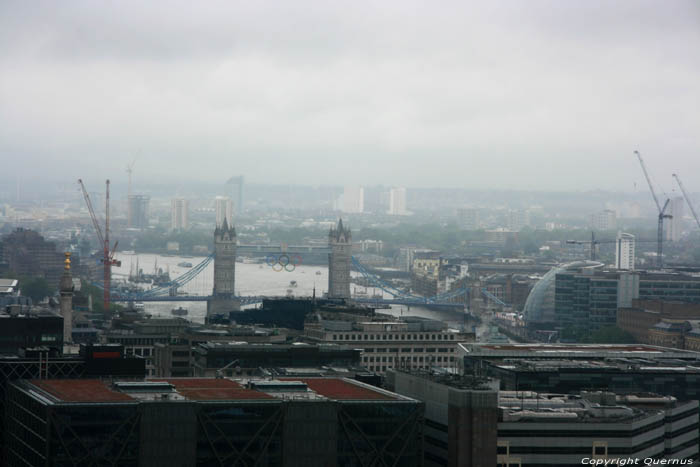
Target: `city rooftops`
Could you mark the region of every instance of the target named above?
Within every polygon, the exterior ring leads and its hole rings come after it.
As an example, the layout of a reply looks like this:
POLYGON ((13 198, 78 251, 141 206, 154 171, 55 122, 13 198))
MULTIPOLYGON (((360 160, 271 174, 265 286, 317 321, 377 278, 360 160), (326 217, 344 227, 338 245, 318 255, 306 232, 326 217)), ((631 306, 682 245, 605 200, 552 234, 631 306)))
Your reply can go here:
POLYGON ((642 358, 611 358, 602 360, 544 359, 528 359, 506 360, 492 363, 493 367, 507 371, 536 372, 560 372, 568 370, 611 371, 633 371, 654 373, 655 372, 680 372, 700 374, 700 361, 693 365, 686 361, 681 361, 674 359, 662 359, 655 361, 642 358))
POLYGON ((500 391, 498 403, 500 413, 499 422, 562 423, 566 422, 585 423, 615 423, 626 422, 645 417, 661 415, 662 411, 679 408, 686 410, 697 406, 697 401, 678 402, 674 397, 648 393, 618 395, 614 393, 597 391, 591 392, 583 391, 576 395, 553 394, 524 391, 500 391))
POLYGON ((198 402, 227 401, 269 401, 283 399, 330 400, 337 401, 394 401, 410 399, 369 385, 345 378, 281 378, 276 380, 266 379, 243 379, 237 380, 217 378, 170 378, 166 379, 110 381, 93 379, 40 380, 26 381, 22 383, 30 394, 49 404, 72 403, 136 403, 146 401, 194 401, 198 402))
POLYGON ((503 358, 573 358, 577 359, 598 358, 632 357, 656 359, 661 358, 671 358, 696 361, 700 360, 700 353, 691 351, 642 344, 507 344, 459 343, 457 352, 466 357, 503 358))
POLYGON ((0 278, 0 294, 12 294, 17 288, 18 284, 18 280, 14 279, 4 279, 0 278))

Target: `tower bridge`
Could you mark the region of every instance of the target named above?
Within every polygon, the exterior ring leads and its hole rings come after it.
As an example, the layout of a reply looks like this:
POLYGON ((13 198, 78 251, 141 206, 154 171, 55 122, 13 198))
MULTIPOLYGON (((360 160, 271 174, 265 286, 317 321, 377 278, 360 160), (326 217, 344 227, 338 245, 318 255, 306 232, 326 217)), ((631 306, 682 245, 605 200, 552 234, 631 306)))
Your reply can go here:
POLYGON ((413 305, 428 305, 438 307, 464 309, 464 304, 452 301, 455 297, 468 295, 469 289, 460 289, 429 298, 418 296, 406 291, 400 290, 380 279, 365 268, 352 255, 352 238, 350 229, 343 225, 342 219, 329 232, 327 245, 238 245, 236 229, 225 220, 214 232, 214 252, 202 262, 168 284, 135 294, 123 295, 113 294, 112 301, 207 301, 207 318, 239 310, 241 306, 263 302, 263 296, 236 296, 235 291, 235 276, 236 258, 239 253, 256 254, 288 255, 291 262, 294 256, 308 254, 326 254, 328 259, 328 299, 350 299, 351 271, 354 267, 373 285, 393 297, 388 299, 366 298, 354 298, 357 302, 384 306, 392 304, 413 305), (212 260, 214 264, 214 282, 211 296, 188 296, 178 295, 176 291, 203 271, 212 260))

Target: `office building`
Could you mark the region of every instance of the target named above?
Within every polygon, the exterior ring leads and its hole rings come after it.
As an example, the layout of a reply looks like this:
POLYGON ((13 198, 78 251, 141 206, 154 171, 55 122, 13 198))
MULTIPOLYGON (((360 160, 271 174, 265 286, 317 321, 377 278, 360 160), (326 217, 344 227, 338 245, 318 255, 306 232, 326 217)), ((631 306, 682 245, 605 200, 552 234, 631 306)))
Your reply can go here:
POLYGON ((547 323, 559 326, 578 326, 595 328, 615 324, 617 308, 630 306, 633 299, 674 301, 684 303, 700 303, 700 275, 691 273, 667 271, 662 272, 654 271, 603 270, 600 263, 584 261, 568 264, 552 269, 533 288, 524 307, 524 318, 526 322, 542 325, 547 323))
POLYGON ((129 207, 128 214, 128 228, 143 229, 148 227, 149 219, 149 209, 150 197, 143 195, 130 195, 128 198, 129 207))
POLYGON ((595 213, 591 215, 590 223, 590 227, 594 230, 598 230, 602 231, 609 230, 615 230, 617 227, 617 220, 616 211, 608 209, 595 213))
POLYGON ((217 196, 215 199, 216 227, 220 229, 223 225, 225 219, 229 226, 233 226, 233 203, 231 199, 227 197, 221 196, 217 196))
POLYGON ((667 347, 696 351, 700 351, 700 304, 696 303, 690 304, 656 300, 633 300, 630 307, 619 307, 617 317, 617 326, 631 334, 637 342, 667 347))
POLYGON ((329 344, 310 344, 306 343, 280 344, 235 342, 209 342, 198 345, 193 351, 193 376, 202 377, 213 377, 223 370, 223 376, 250 375, 258 374, 258 369, 277 368, 297 368, 301 367, 314 368, 324 366, 346 368, 357 368, 361 366, 361 349, 349 345, 329 344))
POLYGON ((498 390, 489 379, 420 370, 392 369, 387 372, 386 385, 391 391, 425 402, 424 457, 426 467, 449 466, 491 467, 495 465, 497 453, 498 390))
POLYGON ((459 226, 463 229, 467 230, 472 231, 480 229, 480 225, 479 210, 475 208, 458 208, 457 211, 457 218, 459 226))
POLYGON ((181 198, 171 200, 171 230, 186 230, 189 226, 189 201, 181 198))
POLYGON ((567 467, 583 464, 582 459, 641 458, 653 457, 661 459, 694 459, 698 453, 698 400, 680 401, 673 397, 647 393, 617 395, 608 391, 577 391, 571 394, 527 391, 504 391, 494 387, 496 380, 481 376, 464 376, 416 371, 396 370, 387 374, 387 385, 390 390, 425 402, 425 466, 434 466, 542 466, 567 467))
POLYGON ((424 405, 419 401, 352 380, 339 378, 249 379, 184 378, 145 381, 107 380, 25 380, 12 383, 9 388, 6 424, 8 430, 7 467, 24 466, 75 465, 78 458, 80 465, 142 465, 151 467, 211 465, 258 465, 288 467, 339 465, 388 465, 404 467, 420 465, 423 454, 422 432, 424 405))
POLYGON ((634 270, 635 266, 635 238, 633 234, 618 232, 616 243, 616 262, 615 267, 619 270, 634 270))
POLYGON ((52 355, 60 355, 63 351, 63 317, 50 311, 39 310, 21 314, 0 312, 0 321, 2 325, 0 329, 0 354, 17 354, 24 349, 39 347, 44 347, 52 355))
POLYGON ((518 232, 524 228, 530 226, 530 214, 528 210, 517 209, 519 210, 509 210, 507 220, 507 229, 513 232, 518 232))
POLYGON ((416 317, 403 317, 400 321, 380 321, 360 320, 356 321, 324 318, 317 322, 307 322, 305 326, 305 335, 315 341, 349 345, 362 350, 362 365, 373 372, 383 373, 392 368, 417 368, 428 369, 434 367, 457 368, 456 347, 459 342, 474 342, 475 334, 449 329, 445 323, 439 321, 416 317))
POLYGON ((363 187, 357 186, 345 186, 342 198, 342 205, 341 210, 345 213, 360 213, 364 212, 364 191, 363 187))
MULTIPOLYGON (((144 360, 139 358, 125 358, 122 347, 117 345, 80 345, 80 354, 62 355, 53 355, 49 347, 38 347, 24 350, 18 354, 12 355, 0 355, 0 420, 5 420, 5 407, 7 389, 11 382, 21 379, 59 379, 100 378, 112 376, 126 378, 143 378, 145 374, 144 360)), ((9 465, 3 459, 5 435, 4 427, 0 427, 0 465, 9 465)))
POLYGON ((45 279, 52 288, 57 288, 63 271, 63 254, 57 251, 55 243, 46 241, 42 235, 35 231, 22 228, 18 228, 3 237, 0 243, 0 263, 6 263, 9 271, 18 276, 41 277, 45 279))
POLYGON ((389 192, 389 207, 388 214, 393 215, 407 215, 408 213, 406 206, 406 188, 392 188, 389 192))
POLYGON ((572 394, 582 390, 609 390, 621 394, 648 392, 673 396, 680 400, 700 400, 700 353, 641 344, 499 344, 464 343, 457 345, 457 356, 462 360, 465 375, 476 372, 499 380, 501 390, 552 392, 566 394, 572 394))
POLYGON ((277 328, 260 328, 253 326, 241 326, 236 325, 224 327, 218 326, 189 328, 175 335, 171 333, 171 339, 168 343, 156 342, 153 346, 153 363, 156 377, 189 377, 194 375, 193 365, 194 361, 194 350, 201 344, 219 342, 229 343, 234 342, 280 344, 285 343, 287 335, 286 330, 277 328))
POLYGON ((675 197, 671 199, 667 208, 667 213, 673 216, 669 219, 666 219, 664 223, 664 239, 668 241, 676 241, 680 240, 682 233, 683 219, 685 202, 683 197, 675 197))
MULTIPOLYGON (((228 180, 226 184, 229 190, 230 196, 233 201, 234 206, 234 211, 236 215, 241 215, 244 207, 243 202, 244 175, 232 177, 228 180)), ((229 223, 231 223, 233 219, 229 219, 229 223)))
POLYGON ((671 460, 687 462, 689 466, 698 456, 698 400, 679 401, 672 397, 648 393, 621 395, 606 391, 582 391, 574 395, 548 394, 514 391, 500 391, 498 401, 499 410, 498 431, 498 456, 496 466, 536 466, 571 467, 598 461, 602 466, 607 459, 639 459, 654 459, 660 464, 670 464, 671 460))

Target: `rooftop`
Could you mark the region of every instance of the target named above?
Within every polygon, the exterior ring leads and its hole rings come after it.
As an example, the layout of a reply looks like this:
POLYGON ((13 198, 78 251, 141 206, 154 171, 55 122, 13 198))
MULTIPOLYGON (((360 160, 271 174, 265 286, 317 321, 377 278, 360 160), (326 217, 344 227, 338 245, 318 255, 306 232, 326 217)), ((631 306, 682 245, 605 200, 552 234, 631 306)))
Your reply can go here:
POLYGON ((93 379, 57 380, 30 380, 28 388, 33 394, 51 403, 133 403, 141 401, 224 401, 269 400, 292 398, 298 399, 348 401, 402 400, 403 397, 366 384, 343 378, 287 378, 275 380, 269 379, 243 379, 239 380, 208 378, 169 378, 167 379, 110 381, 93 379), (295 397, 285 397, 292 391, 295 397))
POLYGON ((639 344, 494 344, 460 343, 457 350, 464 356, 478 356, 500 358, 566 358, 607 358, 632 357, 656 359, 661 358, 673 358, 685 360, 700 360, 700 352, 639 344))
POLYGON ((689 365, 687 361, 672 359, 662 359, 655 361, 642 358, 611 358, 603 360, 593 360, 549 359, 545 360, 535 359, 529 359, 505 360, 494 363, 494 367, 506 370, 532 371, 539 372, 557 372, 568 369, 610 371, 621 370, 625 371, 629 370, 647 372, 667 372, 671 371, 693 373, 700 373, 700 362, 694 365, 689 365))

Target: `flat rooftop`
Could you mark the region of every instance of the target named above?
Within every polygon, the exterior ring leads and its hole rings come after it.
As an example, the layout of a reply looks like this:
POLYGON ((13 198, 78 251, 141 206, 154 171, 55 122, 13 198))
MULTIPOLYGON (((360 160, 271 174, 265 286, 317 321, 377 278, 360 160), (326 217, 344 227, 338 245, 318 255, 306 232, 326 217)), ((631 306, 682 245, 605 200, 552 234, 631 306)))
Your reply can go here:
POLYGON ((661 359, 654 361, 641 358, 611 358, 602 360, 556 359, 522 359, 491 362, 491 366, 504 370, 538 372, 558 372, 563 370, 618 371, 624 371, 647 372, 651 373, 658 372, 700 373, 700 361, 695 364, 689 364, 689 362, 675 359, 661 359))
POLYGON ((30 391, 51 403, 135 403, 141 401, 169 400, 174 401, 235 401, 295 399, 347 401, 409 400, 408 398, 353 380, 341 378, 325 378, 281 378, 276 380, 260 379, 244 379, 238 380, 210 378, 172 378, 137 381, 132 380, 112 381, 93 379, 57 380, 32 380, 28 382, 30 391))
POLYGON ((458 350, 462 356, 473 356, 499 358, 602 358, 625 357, 634 357, 655 359, 660 358, 673 358, 685 360, 700 360, 700 352, 640 344, 536 344, 531 343, 525 344, 499 344, 459 343, 458 350))

